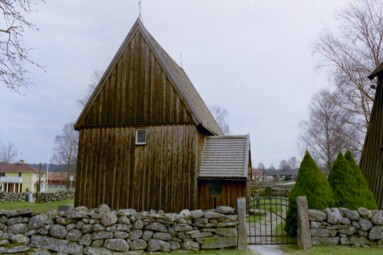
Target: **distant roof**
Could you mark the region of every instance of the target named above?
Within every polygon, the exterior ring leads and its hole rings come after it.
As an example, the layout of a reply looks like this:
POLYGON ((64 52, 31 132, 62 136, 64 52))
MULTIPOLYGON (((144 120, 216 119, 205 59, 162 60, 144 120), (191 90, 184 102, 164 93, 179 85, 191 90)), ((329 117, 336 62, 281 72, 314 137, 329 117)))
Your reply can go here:
POLYGON ((263 171, 265 176, 272 176, 276 175, 281 176, 294 175, 292 176, 298 175, 298 173, 299 169, 288 169, 284 170, 276 169, 264 169, 263 171))
POLYGON ((48 175, 48 181, 51 182, 67 181, 67 172, 49 172, 48 175))
POLYGON ((105 84, 104 80, 109 76, 118 60, 123 54, 130 41, 133 36, 134 38, 136 30, 140 32, 145 40, 148 46, 153 52, 159 62, 168 74, 168 77, 172 82, 183 98, 186 104, 190 109, 194 121, 197 126, 201 126, 214 135, 223 135, 222 131, 209 110, 196 90, 183 69, 179 67, 176 63, 157 42, 146 29, 140 20, 138 18, 129 33, 104 74, 100 82, 80 116, 75 125, 76 130, 80 128, 82 120, 86 115, 89 108, 98 93, 105 84))
POLYGON ((0 163, 0 172, 3 173, 10 173, 8 172, 15 173, 22 173, 29 172, 37 173, 40 171, 26 164, 22 163, 17 163, 13 164, 7 163, 0 163))
POLYGON ((383 70, 383 63, 382 63, 367 77, 371 80, 381 73, 383 70))
POLYGON ((244 136, 217 136, 207 137, 204 147, 200 172, 199 178, 217 178, 230 179, 247 178, 248 167, 250 158, 249 157, 250 150, 249 135, 244 136))

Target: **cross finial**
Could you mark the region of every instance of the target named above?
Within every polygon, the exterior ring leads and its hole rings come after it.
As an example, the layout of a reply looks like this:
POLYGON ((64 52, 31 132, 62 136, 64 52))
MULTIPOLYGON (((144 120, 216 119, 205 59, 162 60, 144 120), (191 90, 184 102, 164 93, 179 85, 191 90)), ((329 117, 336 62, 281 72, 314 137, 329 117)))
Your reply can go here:
POLYGON ((141 2, 143 1, 139 0, 138 2, 139 12, 139 18, 142 22, 143 20, 142 21, 141 9, 141 2))

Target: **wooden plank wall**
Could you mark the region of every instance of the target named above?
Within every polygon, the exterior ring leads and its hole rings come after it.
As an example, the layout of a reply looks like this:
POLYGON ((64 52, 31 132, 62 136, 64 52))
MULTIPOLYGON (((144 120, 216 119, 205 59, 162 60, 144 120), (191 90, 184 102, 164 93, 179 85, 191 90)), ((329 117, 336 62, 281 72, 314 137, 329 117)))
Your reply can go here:
POLYGON ((135 145, 135 127, 95 128, 81 130, 80 135, 75 203, 76 206, 83 205, 92 208, 97 207, 104 202, 112 208, 132 208, 139 210, 161 209, 167 212, 178 212, 186 208, 192 209, 196 208, 196 198, 197 192, 195 188, 197 179, 196 172, 196 158, 197 145, 196 136, 197 131, 195 125, 177 125, 167 126, 147 126, 147 145, 135 145))
POLYGON ((383 157, 381 148, 383 148, 383 90, 382 73, 379 77, 378 85, 376 93, 373 107, 371 115, 371 119, 366 136, 362 154, 360 164, 361 169, 366 178, 369 183, 370 188, 374 194, 380 209, 383 209, 383 157))
MULTIPOLYGON (((220 194, 216 196, 216 206, 224 205, 225 206, 230 206, 236 209, 237 199, 239 197, 247 197, 248 195, 247 180, 240 180, 236 181, 232 180, 220 180, 220 194)), ((209 180, 198 180, 198 199, 197 208, 205 210, 214 208, 214 198, 209 195, 209 180)))
POLYGON ((104 80, 102 89, 95 98, 88 111, 81 120, 77 128, 86 127, 113 126, 136 125, 161 124, 182 123, 194 123, 192 118, 186 106, 166 75, 140 33, 136 32, 130 42, 112 70, 109 76, 104 80))

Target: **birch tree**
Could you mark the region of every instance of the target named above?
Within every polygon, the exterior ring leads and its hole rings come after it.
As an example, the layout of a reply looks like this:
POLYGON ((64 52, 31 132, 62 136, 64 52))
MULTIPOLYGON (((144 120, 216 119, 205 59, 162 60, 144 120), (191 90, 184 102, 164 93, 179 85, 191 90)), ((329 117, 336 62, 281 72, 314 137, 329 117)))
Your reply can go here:
POLYGON ((344 9, 337 12, 336 16, 339 28, 335 31, 325 30, 314 47, 314 53, 321 57, 319 66, 323 66, 328 68, 330 78, 333 84, 338 91, 338 99, 342 108, 350 115, 352 115, 352 124, 359 133, 359 137, 363 140, 365 135, 367 126, 370 120, 371 109, 374 97, 375 90, 371 89, 371 82, 367 77, 383 60, 382 46, 383 38, 383 0, 354 0, 344 9))
POLYGON ((353 116, 350 114, 340 106, 337 93, 332 93, 327 90, 322 90, 314 96, 311 103, 308 121, 307 120, 300 122, 301 131, 300 140, 302 149, 309 151, 319 164, 329 170, 339 151, 349 149, 355 152, 358 152, 358 148, 362 146, 357 142, 362 140, 358 137, 359 133, 351 123, 353 123, 353 116))
POLYGON ((25 31, 29 29, 37 31, 37 27, 28 19, 28 14, 35 10, 33 9, 39 2, 43 2, 43 0, 0 0, 0 81, 11 90, 17 92, 21 87, 25 86, 29 83, 28 70, 28 65, 33 65, 41 68, 40 65, 32 60, 29 54, 31 50, 24 43, 24 37, 25 31))
POLYGON ((70 186, 70 178, 72 170, 73 165, 75 165, 77 161, 78 145, 79 136, 78 132, 74 128, 74 123, 69 123, 64 125, 63 129, 61 134, 55 137, 55 143, 56 145, 54 149, 53 161, 57 162, 57 163, 66 165, 67 175, 67 190, 70 186))

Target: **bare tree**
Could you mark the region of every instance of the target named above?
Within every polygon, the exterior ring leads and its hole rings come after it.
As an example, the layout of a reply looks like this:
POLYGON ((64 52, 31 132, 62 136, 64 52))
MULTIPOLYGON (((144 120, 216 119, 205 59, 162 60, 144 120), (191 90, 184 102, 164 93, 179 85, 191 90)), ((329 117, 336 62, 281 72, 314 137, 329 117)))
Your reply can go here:
POLYGON ((320 66, 325 66, 329 68, 330 72, 330 77, 338 91, 340 106, 346 110, 348 114, 353 115, 351 124, 354 125, 360 134, 362 140, 365 135, 367 126, 370 120, 371 108, 375 91, 370 88, 371 84, 367 77, 383 60, 382 46, 383 40, 383 0, 355 0, 346 8, 337 12, 337 18, 339 26, 337 31, 333 32, 326 30, 315 45, 314 50, 322 59, 320 66))
POLYGON ((292 168, 290 169, 297 169, 299 167, 299 163, 295 156, 291 157, 288 161, 288 165, 292 168))
POLYGON ((331 93, 326 90, 322 90, 314 96, 311 103, 309 119, 300 123, 302 129, 300 139, 303 149, 308 149, 315 159, 326 168, 330 169, 332 163, 335 159, 338 152, 341 150, 349 149, 355 152, 360 147, 358 135, 359 133, 351 123, 353 122, 352 116, 348 114, 349 113, 339 106, 336 93, 331 93))
POLYGON ((17 92, 21 86, 27 86, 28 82, 29 82, 27 65, 30 64, 41 68, 41 66, 32 60, 29 55, 30 49, 24 45, 24 34, 27 29, 38 30, 36 26, 31 21, 26 18, 28 14, 33 11, 33 6, 44 0, 0 0, 0 50, 0 81, 10 89, 17 92))
POLYGON ((55 142, 56 146, 54 149, 54 153, 53 160, 60 164, 66 164, 67 168, 67 188, 69 189, 70 185, 70 181, 71 171, 77 160, 78 144, 79 136, 78 132, 74 130, 74 123, 68 123, 63 127, 61 135, 57 135, 55 138, 55 142))
POLYGON ((279 165, 279 170, 286 171, 286 170, 290 170, 291 168, 286 160, 281 160, 280 164, 279 165))
POLYGON ((9 142, 9 143, 5 145, 1 145, 0 150, 0 162, 5 163, 9 163, 14 162, 18 154, 18 152, 15 147, 13 143, 9 142))
POLYGON ((219 126, 225 135, 230 135, 230 130, 229 125, 227 122, 227 118, 229 114, 227 110, 227 109, 224 108, 218 105, 214 105, 211 109, 214 116, 219 126))
POLYGON ((90 97, 97 86, 102 77, 104 73, 104 71, 100 70, 95 70, 92 75, 91 78, 90 82, 88 86, 88 90, 86 95, 81 99, 77 100, 78 104, 83 107, 86 105, 90 97))

